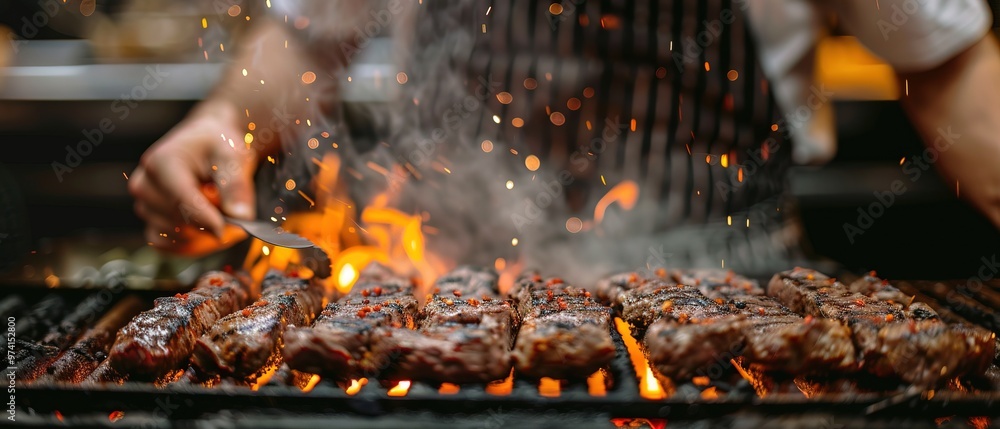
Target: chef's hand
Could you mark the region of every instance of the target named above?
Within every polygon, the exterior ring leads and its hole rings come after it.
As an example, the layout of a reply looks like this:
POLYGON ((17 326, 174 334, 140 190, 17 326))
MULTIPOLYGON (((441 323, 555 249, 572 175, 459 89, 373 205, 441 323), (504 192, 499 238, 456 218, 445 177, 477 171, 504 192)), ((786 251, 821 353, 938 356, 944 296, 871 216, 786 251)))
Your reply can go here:
POLYGON ((202 255, 228 247, 246 237, 241 229, 224 222, 223 215, 244 219, 253 219, 255 215, 255 199, 253 176, 257 161, 256 150, 245 147, 244 133, 237 123, 238 114, 233 104, 223 101, 206 101, 197 107, 194 112, 160 139, 144 153, 137 168, 129 178, 128 189, 135 199, 135 212, 146 222, 145 235, 147 242, 156 247, 188 255, 202 255))

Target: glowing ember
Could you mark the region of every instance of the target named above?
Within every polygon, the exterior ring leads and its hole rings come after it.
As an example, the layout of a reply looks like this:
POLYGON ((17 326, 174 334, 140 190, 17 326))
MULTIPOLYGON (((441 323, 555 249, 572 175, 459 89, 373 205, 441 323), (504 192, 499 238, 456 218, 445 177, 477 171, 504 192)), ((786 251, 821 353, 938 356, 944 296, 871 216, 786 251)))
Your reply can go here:
POLYGON ((559 126, 563 125, 564 124, 566 120, 564 115, 560 112, 553 112, 550 116, 550 120, 554 125, 559 126))
POLYGON ((582 220, 576 217, 572 217, 567 220, 565 225, 567 230, 571 233, 577 233, 581 231, 583 227, 583 223, 582 220))
POLYGON ((482 150, 486 153, 492 152, 493 148, 493 143, 489 140, 484 140, 481 145, 482 150))
POLYGON ((559 397, 561 392, 560 381, 547 377, 542 377, 539 382, 538 389, 539 395, 546 397, 559 397))
POLYGON ((505 92, 501 92, 497 93, 496 97, 498 101, 502 104, 510 104, 512 101, 512 96, 509 92, 503 91, 505 92))
POLYGON ((702 399, 711 400, 718 399, 719 395, 715 386, 711 386, 702 391, 700 395, 702 399))
POLYGON ((525 165, 528 170, 533 171, 537 171, 540 167, 540 161, 538 157, 534 155, 530 155, 525 158, 525 165))
POLYGON ((310 379, 305 386, 302 387, 302 391, 305 392, 309 392, 320 382, 321 378, 319 375, 313 375, 310 379))
POLYGON ((410 388, 411 382, 407 380, 403 380, 405 381, 400 381, 397 385, 388 390, 387 394, 392 397, 398 397, 405 396, 410 388))
POLYGON ((505 185, 506 189, 511 190, 514 188, 514 183, 512 180, 508 180, 505 185))
POLYGON ((358 393, 364 385, 366 385, 368 382, 367 378, 362 378, 360 379, 352 379, 349 386, 345 388, 345 393, 352 396, 358 393))
POLYGON ((277 365, 274 365, 257 379, 251 386, 252 391, 257 391, 261 386, 266 385, 268 381, 272 378, 277 371, 278 367, 277 365))
POLYGON ((301 81, 305 84, 310 84, 314 83, 316 79, 316 75, 315 73, 311 71, 306 71, 308 72, 303 73, 301 77, 301 81))
POLYGON ((587 378, 588 392, 591 396, 606 396, 606 378, 603 371, 599 370, 587 378))
POLYGON ((595 222, 599 223, 603 220, 606 210, 612 203, 617 202, 626 210, 630 210, 634 207, 638 200, 639 189, 637 184, 634 181, 626 180, 615 186, 599 200, 595 208, 594 217, 595 222))
MULTIPOLYGON (((111 412, 108 417, 109 421, 113 423, 117 422, 124 418, 125 414, 124 411, 117 410, 111 412)), ((62 420, 61 417, 61 413, 60 416, 60 420, 62 420)))
POLYGON ((506 379, 490 382, 485 389, 486 393, 493 395, 502 396, 508 395, 512 392, 513 384, 513 368, 506 379))
POLYGON ((399 72, 396 76, 396 79, 399 84, 404 84, 408 82, 408 78, 407 74, 403 72, 399 72))
POLYGON ((457 385, 449 383, 442 383, 439 389, 439 393, 443 395, 450 395, 459 393, 460 387, 457 385))

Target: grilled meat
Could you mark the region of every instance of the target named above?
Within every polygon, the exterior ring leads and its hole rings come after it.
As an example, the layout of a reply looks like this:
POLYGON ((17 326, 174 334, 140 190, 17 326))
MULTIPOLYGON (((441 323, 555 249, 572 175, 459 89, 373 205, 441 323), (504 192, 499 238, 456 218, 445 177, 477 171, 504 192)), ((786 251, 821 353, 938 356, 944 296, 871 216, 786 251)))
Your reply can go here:
POLYGON ((643 340, 650 363, 662 374, 675 379, 687 379, 697 376, 717 376, 728 370, 729 360, 740 355, 744 348, 744 319, 739 316, 725 316, 686 324, 681 324, 669 319, 661 319, 650 326, 643 340))
POLYGON ((286 328, 294 326, 308 326, 322 307, 323 289, 319 284, 294 277, 287 277, 273 269, 262 281, 262 296, 254 303, 217 321, 196 343, 193 356, 193 364, 201 373, 231 377, 241 379, 257 375, 261 371, 269 368, 279 361, 283 335, 286 328))
POLYGON ((485 298, 498 298, 498 274, 491 269, 469 266, 461 266, 436 279, 432 294, 446 297, 485 298))
POLYGON ((985 369, 981 362, 988 362, 995 353, 994 335, 979 328, 966 325, 948 325, 933 319, 918 321, 908 314, 897 303, 877 299, 851 291, 849 287, 813 270, 797 269, 776 274, 768 286, 768 294, 776 297, 791 308, 802 313, 842 321, 851 327, 855 346, 867 370, 881 376, 893 374, 910 383, 921 386, 932 387, 957 376, 982 374, 985 369))
POLYGON ((492 270, 463 266, 439 278, 421 313, 421 318, 416 331, 400 329, 385 330, 375 338, 372 346, 374 355, 393 357, 394 366, 384 375, 388 380, 415 379, 422 381, 459 383, 488 382, 506 376, 510 371, 510 350, 518 324, 517 314, 510 302, 498 298, 498 275, 492 270))
POLYGON ((865 363, 872 373, 879 376, 887 376, 898 375, 907 381, 919 386, 933 386, 960 376, 984 374, 994 359, 995 334, 985 330, 967 325, 949 325, 933 320, 911 320, 905 322, 889 324, 877 331, 877 337, 874 341, 880 348, 878 353, 873 353, 872 361, 865 363))
POLYGON ((615 348, 610 337, 611 321, 611 310, 592 299, 590 292, 565 284, 559 279, 544 280, 537 274, 520 280, 511 291, 517 302, 522 322, 512 354, 512 360, 519 373, 532 378, 548 377, 560 379, 583 378, 606 366, 614 356, 615 348))
POLYGON ((498 328, 507 334, 509 343, 513 340, 519 324, 519 317, 517 312, 510 301, 488 296, 481 298, 457 298, 438 295, 431 297, 421 312, 421 319, 418 325, 419 329, 427 329, 446 324, 473 325, 484 323, 485 319, 494 319, 498 328))
POLYGON ((727 299, 738 296, 743 297, 750 295, 765 295, 764 289, 760 287, 758 282, 736 274, 729 270, 707 269, 697 269, 695 270, 672 270, 674 281, 680 284, 695 286, 707 297, 713 299, 720 298, 727 299))
POLYGON ((115 338, 115 334, 130 320, 147 306, 146 302, 134 295, 129 295, 121 300, 90 329, 84 333, 76 343, 65 351, 59 359, 49 367, 49 371, 56 380, 74 383, 78 383, 82 381, 96 369, 101 362, 105 360, 115 338))
POLYGON ((709 299, 697 289, 691 286, 676 284, 668 281, 652 280, 641 286, 624 293, 618 298, 622 305, 621 317, 633 327, 633 334, 642 335, 648 327, 659 319, 664 318, 681 323, 702 321, 734 314, 719 302, 709 299))
POLYGON ((329 303, 323 310, 311 327, 292 328, 285 332, 282 354, 285 361, 292 369, 338 379, 344 379, 374 376, 388 366, 388 356, 372 353, 371 344, 377 329, 381 327, 413 328, 417 305, 416 299, 411 296, 400 296, 393 298, 376 298, 376 302, 329 303))
POLYGON ((599 281, 596 287, 596 297, 603 303, 611 307, 617 312, 621 312, 621 300, 624 293, 630 290, 635 289, 643 285, 652 280, 658 280, 662 283, 671 283, 675 277, 674 273, 663 268, 655 270, 654 276, 636 271, 627 272, 614 275, 605 278, 599 281))
POLYGON ((248 294, 247 287, 231 275, 224 272, 214 271, 203 275, 189 293, 156 299, 152 309, 142 312, 119 332, 108 358, 111 367, 121 374, 145 378, 154 378, 176 369, 187 363, 198 338, 212 327, 220 318, 237 310, 246 304, 248 294))
POLYGON ((38 342, 30 345, 23 343, 19 345, 15 359, 18 367, 16 372, 18 379, 24 382, 29 382, 42 375, 51 363, 55 361, 64 349, 72 345, 74 341, 98 315, 103 314, 113 300, 104 291, 92 294, 85 298, 38 342))
POLYGON ((937 312, 925 303, 919 302, 914 302, 914 296, 907 295, 892 285, 886 280, 877 277, 874 270, 863 277, 850 284, 848 287, 851 291, 894 305, 905 311, 908 317, 916 320, 935 319, 939 319, 937 312))
POLYGON ((622 294, 618 299, 622 304, 622 317, 641 335, 648 327, 656 326, 656 332, 646 332, 644 342, 651 361, 665 376, 684 378, 726 369, 730 358, 742 355, 751 362, 768 370, 778 370, 797 374, 803 373, 852 370, 856 367, 849 329, 838 322, 829 320, 805 320, 769 297, 758 295, 764 291, 754 282, 721 271, 701 270, 697 271, 673 271, 675 278, 692 285, 653 280, 622 294), (702 347, 699 352, 692 352, 693 347, 702 347))
POLYGON ((680 281, 693 284, 706 296, 725 305, 734 313, 745 317, 744 331, 746 343, 744 356, 749 362, 771 371, 780 371, 796 374, 836 372, 849 372, 858 369, 850 329, 839 321, 822 318, 809 317, 805 319, 770 297, 764 296, 764 291, 757 282, 724 270, 704 269, 678 272, 680 281))
POLYGON ((394 329, 384 330, 378 340, 373 342, 372 355, 390 357, 393 363, 391 371, 382 378, 389 380, 412 379, 431 382, 468 383, 483 383, 503 378, 510 373, 510 338, 507 327, 501 325, 499 318, 487 317, 480 323, 472 324, 450 323, 422 327, 418 330, 394 329))
POLYGON ((371 264, 359 273, 359 278, 352 290, 338 301, 327 305, 311 326, 292 328, 285 332, 282 356, 291 369, 319 374, 325 377, 343 380, 355 378, 376 376, 388 367, 390 356, 372 353, 372 342, 377 338, 379 328, 388 327, 413 329, 418 308, 411 281, 397 276, 380 264, 371 264))

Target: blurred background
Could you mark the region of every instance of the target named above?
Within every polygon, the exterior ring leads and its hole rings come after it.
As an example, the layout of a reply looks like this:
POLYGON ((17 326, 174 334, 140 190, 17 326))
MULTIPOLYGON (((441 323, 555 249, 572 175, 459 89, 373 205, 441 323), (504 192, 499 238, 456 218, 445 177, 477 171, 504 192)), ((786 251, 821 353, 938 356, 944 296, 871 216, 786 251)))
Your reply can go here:
MULTIPOLYGON (((174 125, 214 85, 226 61, 231 42, 255 22, 253 7, 242 0, 217 0, 212 2, 55 0, 0 0, 0 145, 0 271, 0 283, 81 285, 100 277, 102 267, 126 263, 137 285, 190 280, 204 269, 224 263, 223 257, 193 260, 160 255, 142 242, 142 222, 134 215, 125 182, 145 149, 174 125)), ((980 257, 993 255, 1000 235, 984 218, 956 198, 956 184, 945 184, 932 170, 913 182, 903 171, 901 163, 925 149, 897 103, 900 94, 892 70, 862 48, 854 39, 834 33, 822 39, 817 66, 818 82, 834 93, 839 150, 835 159, 823 167, 796 167, 789 178, 808 239, 809 250, 818 258, 828 258, 853 271, 878 270, 885 278, 930 279, 967 277, 981 265, 980 257), (899 178, 908 188, 874 225, 850 243, 842 225, 857 223, 858 209, 874 203, 873 191, 885 192, 899 178)), ((374 42, 353 64, 356 83, 345 95, 344 103, 378 103, 387 100, 377 85, 365 85, 365 71, 389 65, 385 40, 374 42)), ((996 17, 1000 0, 990 1, 996 17)))

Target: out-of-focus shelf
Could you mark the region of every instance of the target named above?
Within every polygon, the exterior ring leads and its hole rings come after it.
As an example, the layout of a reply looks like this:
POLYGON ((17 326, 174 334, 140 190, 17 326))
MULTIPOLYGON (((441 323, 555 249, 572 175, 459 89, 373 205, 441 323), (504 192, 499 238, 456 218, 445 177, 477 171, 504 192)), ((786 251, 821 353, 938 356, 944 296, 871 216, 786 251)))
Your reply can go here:
MULTIPOLYGON (((875 200, 873 192, 890 192, 894 181, 901 181, 906 190, 900 195, 896 195, 895 200, 901 203, 914 203, 949 200, 948 191, 939 180, 928 178, 914 181, 897 165, 890 165, 874 163, 844 163, 819 167, 796 166, 791 168, 789 172, 790 193, 802 204, 816 206, 868 204, 875 200)), ((936 176, 933 170, 921 171, 925 176, 936 176)))

